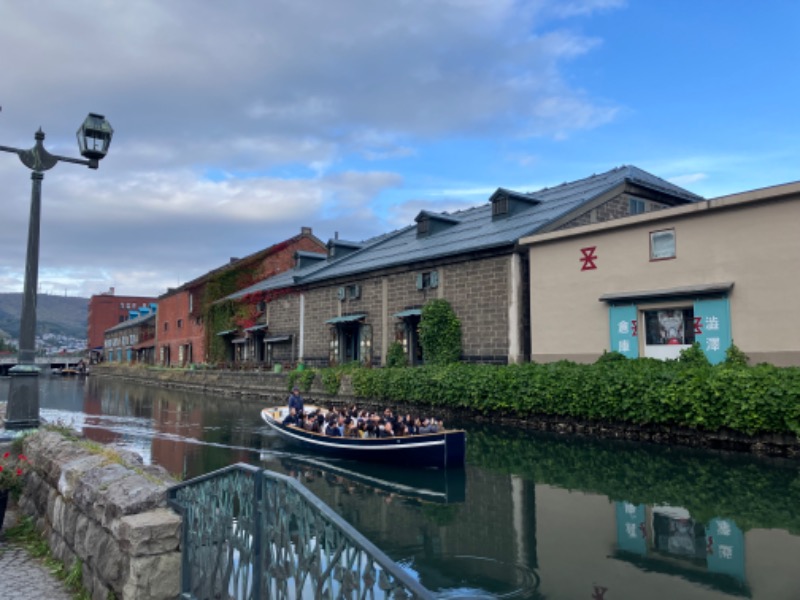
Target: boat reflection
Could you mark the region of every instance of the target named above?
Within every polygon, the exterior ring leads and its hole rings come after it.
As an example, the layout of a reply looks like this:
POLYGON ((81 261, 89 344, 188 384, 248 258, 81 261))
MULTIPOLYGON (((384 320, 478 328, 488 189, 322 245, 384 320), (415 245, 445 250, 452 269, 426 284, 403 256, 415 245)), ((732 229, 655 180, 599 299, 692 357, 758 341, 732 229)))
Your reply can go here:
POLYGON ((463 503, 466 498, 466 477, 464 469, 409 469, 385 465, 348 461, 340 461, 300 455, 281 456, 266 452, 262 452, 261 459, 269 467, 281 466, 275 470, 285 473, 304 473, 307 479, 309 471, 317 471, 316 476, 341 478, 338 483, 346 488, 352 486, 365 486, 378 492, 403 499, 442 504, 463 503))

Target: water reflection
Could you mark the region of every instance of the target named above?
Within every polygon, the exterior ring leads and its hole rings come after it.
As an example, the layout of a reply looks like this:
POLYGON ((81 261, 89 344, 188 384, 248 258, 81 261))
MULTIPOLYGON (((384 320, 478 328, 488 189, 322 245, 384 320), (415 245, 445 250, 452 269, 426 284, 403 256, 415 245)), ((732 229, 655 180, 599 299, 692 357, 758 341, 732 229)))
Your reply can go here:
MULTIPOLYGON (((445 598, 584 598, 593 600, 751 597, 768 599, 797 598, 800 587, 800 510, 800 470, 798 462, 537 434, 523 430, 452 423, 468 429, 467 468, 456 478, 347 463, 327 463, 300 453, 262 426, 257 402, 120 383, 99 378, 84 380, 41 378, 42 417, 74 426, 92 440, 121 444, 186 479, 241 461, 295 476, 396 561, 445 598)), ((7 397, 7 381, 0 381, 0 397, 7 397)))
POLYGON ((617 559, 631 564, 644 571, 671 574, 723 591, 729 594, 750 597, 750 592, 746 581, 744 533, 733 520, 716 518, 704 524, 695 520, 687 510, 681 507, 636 505, 626 502, 616 502, 617 548, 613 555, 617 559))

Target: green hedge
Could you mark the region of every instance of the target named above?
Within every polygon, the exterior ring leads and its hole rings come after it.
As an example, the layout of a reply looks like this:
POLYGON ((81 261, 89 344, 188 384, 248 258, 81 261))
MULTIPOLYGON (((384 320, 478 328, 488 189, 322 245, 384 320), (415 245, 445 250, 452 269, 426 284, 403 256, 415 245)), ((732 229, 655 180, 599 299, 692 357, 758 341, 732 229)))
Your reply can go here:
POLYGON ((522 418, 541 415, 630 423, 639 425, 658 424, 688 427, 706 431, 715 431, 726 428, 747 434, 766 433, 800 433, 800 368, 780 368, 764 364, 751 367, 724 364, 713 366, 694 360, 662 361, 645 358, 632 360, 601 360, 591 365, 563 362, 501 366, 456 363, 447 365, 411 368, 357 369, 350 374, 356 396, 392 402, 465 409, 486 414, 499 414, 522 418))

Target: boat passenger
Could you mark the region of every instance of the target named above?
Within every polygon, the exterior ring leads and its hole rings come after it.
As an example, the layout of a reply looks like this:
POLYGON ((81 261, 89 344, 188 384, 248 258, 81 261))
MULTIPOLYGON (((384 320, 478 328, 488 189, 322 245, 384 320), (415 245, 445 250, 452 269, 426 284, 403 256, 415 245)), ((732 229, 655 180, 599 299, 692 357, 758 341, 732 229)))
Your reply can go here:
POLYGON ((283 420, 282 423, 284 425, 298 425, 298 417, 296 409, 292 406, 289 410, 289 412, 283 420))
POLYGON ((334 412, 329 419, 328 424, 325 429, 325 434, 329 436, 342 437, 342 432, 338 425, 338 418, 334 412))
POLYGON ((383 425, 383 429, 381 431, 379 437, 385 438, 390 437, 395 437, 393 429, 392 420, 386 420, 383 425))
POLYGON ((405 436, 409 435, 409 431, 408 427, 404 421, 399 421, 394 428, 394 435, 398 437, 405 436))
POLYGON ((354 438, 361 438, 358 428, 356 420, 349 417, 345 418, 345 437, 354 438))
POLYGON ((435 421, 426 417, 422 421, 422 425, 419 429, 419 434, 434 433, 438 433, 439 429, 435 421))
POLYGON ((302 415, 304 411, 304 402, 299 389, 297 386, 294 386, 290 395, 287 401, 289 408, 294 408, 297 415, 302 415))
POLYGON ((323 432, 325 420, 323 415, 318 414, 313 417, 312 422, 312 432, 317 433, 321 433, 323 432))

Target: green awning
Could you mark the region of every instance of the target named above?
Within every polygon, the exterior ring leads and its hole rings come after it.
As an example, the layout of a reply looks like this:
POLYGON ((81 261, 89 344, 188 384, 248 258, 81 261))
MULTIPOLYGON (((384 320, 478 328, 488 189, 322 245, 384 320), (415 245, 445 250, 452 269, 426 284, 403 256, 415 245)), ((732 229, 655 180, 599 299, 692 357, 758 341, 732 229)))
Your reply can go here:
POLYGON ((234 333, 238 330, 234 329, 230 329, 232 330, 226 330, 218 332, 216 335, 221 336, 229 335, 234 333))
POLYGON ((357 321, 365 318, 366 314, 354 314, 350 315, 346 315, 338 317, 335 317, 326 321, 327 324, 337 324, 357 321))
POLYGON ((412 316, 421 316, 421 308, 413 308, 411 309, 407 309, 394 314, 392 315, 397 318, 404 318, 412 316))
POLYGON ((250 332, 259 331, 267 328, 269 326, 266 324, 258 324, 251 327, 245 328, 244 331, 246 332, 250 332))

